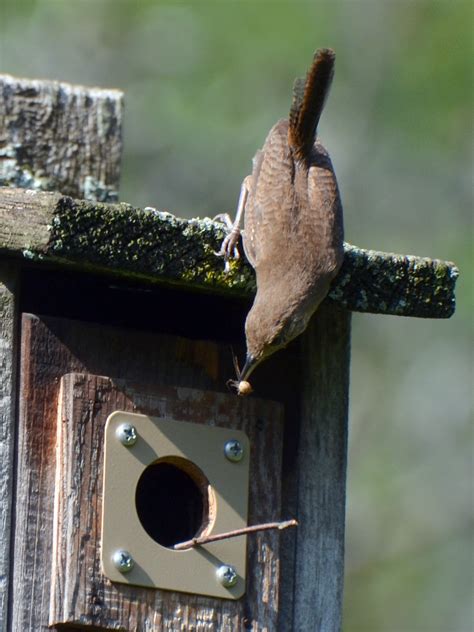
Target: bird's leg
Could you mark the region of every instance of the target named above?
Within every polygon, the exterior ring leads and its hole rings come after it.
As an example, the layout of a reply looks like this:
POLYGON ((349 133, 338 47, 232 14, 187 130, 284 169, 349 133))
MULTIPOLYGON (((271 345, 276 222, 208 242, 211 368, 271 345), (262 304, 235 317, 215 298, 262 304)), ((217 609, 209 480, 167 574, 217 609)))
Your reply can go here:
POLYGON ((226 273, 229 269, 229 260, 232 258, 239 260, 240 256, 237 245, 241 232, 240 228, 242 223, 245 211, 245 205, 247 200, 249 188, 249 181, 251 176, 247 176, 242 183, 240 193, 236 216, 234 222, 232 223, 228 214, 220 214, 213 219, 223 222, 229 231, 222 243, 220 250, 214 254, 218 256, 223 256, 225 260, 225 267, 226 273))

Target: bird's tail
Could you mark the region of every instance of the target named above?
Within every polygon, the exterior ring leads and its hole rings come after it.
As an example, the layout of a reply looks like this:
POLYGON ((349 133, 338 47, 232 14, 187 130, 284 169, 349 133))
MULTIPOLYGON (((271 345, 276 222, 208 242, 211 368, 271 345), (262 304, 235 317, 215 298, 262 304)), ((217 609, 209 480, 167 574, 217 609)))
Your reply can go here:
POLYGON ((315 52, 312 65, 306 77, 297 79, 294 84, 293 99, 289 117, 289 144, 297 160, 309 161, 316 134, 318 124, 331 84, 334 72, 335 54, 332 49, 320 49, 315 52))

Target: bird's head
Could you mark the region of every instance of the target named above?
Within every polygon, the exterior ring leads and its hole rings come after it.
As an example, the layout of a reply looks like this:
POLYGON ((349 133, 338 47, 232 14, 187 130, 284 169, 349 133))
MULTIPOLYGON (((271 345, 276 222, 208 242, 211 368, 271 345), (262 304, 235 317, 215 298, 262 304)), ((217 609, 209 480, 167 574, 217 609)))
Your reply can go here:
POLYGON ((308 310, 306 303, 299 301, 289 301, 287 296, 272 296, 263 300, 258 295, 247 317, 245 327, 247 346, 247 352, 245 364, 240 373, 239 380, 246 381, 255 368, 264 360, 277 351, 287 346, 290 342, 304 331, 314 310, 313 306, 308 310))

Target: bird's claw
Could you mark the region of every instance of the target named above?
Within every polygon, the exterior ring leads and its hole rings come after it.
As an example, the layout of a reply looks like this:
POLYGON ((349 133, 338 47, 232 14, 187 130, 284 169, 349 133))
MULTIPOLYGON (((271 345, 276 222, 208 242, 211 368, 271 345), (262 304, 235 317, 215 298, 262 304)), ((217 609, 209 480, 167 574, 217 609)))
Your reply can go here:
POLYGON ((239 260, 240 258, 240 254, 237 245, 240 235, 240 229, 234 226, 228 214, 220 214, 215 217, 213 221, 217 221, 225 225, 227 230, 229 231, 222 243, 220 250, 214 253, 216 256, 223 257, 225 262, 225 266, 224 270, 227 274, 230 270, 230 259, 239 260))
POLYGON ((225 225, 228 231, 232 230, 233 224, 233 223, 228 213, 220 213, 213 218, 213 222, 216 222, 221 223, 225 225))
POLYGON ((240 235, 240 229, 233 229, 224 239, 221 246, 220 250, 217 252, 215 252, 216 256, 222 256, 226 259, 240 259, 240 254, 237 245, 240 235))

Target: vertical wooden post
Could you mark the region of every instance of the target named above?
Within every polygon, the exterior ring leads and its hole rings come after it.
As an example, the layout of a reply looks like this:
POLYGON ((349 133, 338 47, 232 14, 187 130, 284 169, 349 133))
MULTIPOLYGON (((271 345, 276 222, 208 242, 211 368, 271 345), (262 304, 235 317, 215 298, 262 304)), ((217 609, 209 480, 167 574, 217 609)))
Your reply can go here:
POLYGON ((345 500, 347 445, 350 343, 350 312, 325 304, 312 320, 303 340, 304 358, 302 373, 304 377, 302 415, 298 464, 298 516, 302 527, 298 530, 294 584, 295 588, 294 619, 294 630, 312 629, 321 632, 338 632, 341 628, 344 562, 345 500))
POLYGON ((290 421, 296 425, 290 431, 297 441, 290 467, 283 481, 285 515, 298 516, 299 528, 293 533, 284 535, 285 547, 282 553, 281 602, 278 630, 314 630, 318 632, 338 632, 341 628, 344 564, 345 497, 346 477, 351 313, 330 302, 325 302, 319 309, 301 339, 301 395, 299 413, 290 421), (291 549, 291 537, 296 541, 291 549))
POLYGON ((10 546, 13 488, 14 452, 16 405, 17 346, 18 285, 19 281, 18 266, 0 261, 0 445, 0 601, 0 632, 7 632, 8 598, 10 575, 10 546))
MULTIPOLYGON (((116 200, 120 174, 122 95, 119 91, 93 89, 56 82, 20 79, 0 74, 0 185, 59 191, 81 198, 116 200)), ((26 593, 23 576, 34 573, 39 556, 46 555, 44 530, 48 526, 41 524, 41 506, 27 505, 31 498, 41 498, 41 486, 44 481, 44 473, 31 468, 25 451, 18 450, 15 456, 14 440, 16 393, 15 382, 18 353, 16 335, 18 328, 19 281, 22 264, 17 260, 0 266, 0 495, 0 632, 42 630, 40 621, 23 621, 15 617, 15 610, 9 602, 8 594, 14 595, 14 602, 37 600, 35 606, 41 611, 41 591, 36 594, 26 593), (19 471, 30 471, 27 484, 14 492, 13 471, 15 459, 19 471), (29 553, 23 557, 26 566, 16 564, 18 550, 24 553, 26 545, 29 553), (38 533, 27 543, 24 532, 38 527, 38 533), (12 498, 16 503, 12 511, 12 498)), ((25 420, 20 420, 17 436, 22 436, 25 420)), ((38 576, 37 581, 45 583, 45 578, 38 576)))

